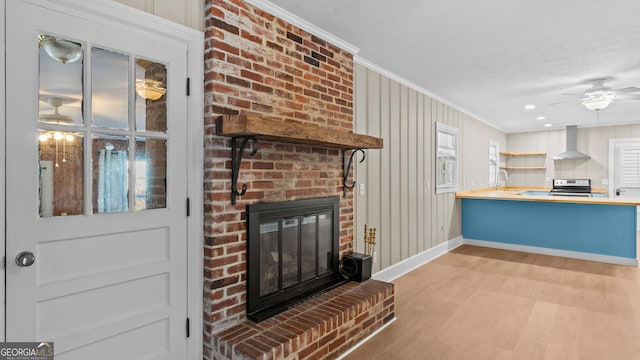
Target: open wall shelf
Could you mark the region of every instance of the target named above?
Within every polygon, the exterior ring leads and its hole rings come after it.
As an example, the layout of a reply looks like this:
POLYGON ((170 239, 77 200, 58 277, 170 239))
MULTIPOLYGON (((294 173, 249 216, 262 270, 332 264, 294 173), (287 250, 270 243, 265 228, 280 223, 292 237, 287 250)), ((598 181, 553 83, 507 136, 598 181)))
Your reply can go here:
POLYGON ((507 156, 540 156, 548 154, 545 152, 502 152, 499 154, 507 156))
POLYGON ((500 167, 500 169, 505 170, 530 170, 534 171, 539 170, 546 170, 545 162, 547 153, 545 152, 501 152, 500 154, 506 157, 505 165, 500 167), (527 165, 524 165, 522 160, 516 160, 516 157, 533 157, 532 161, 527 161, 527 165), (534 162, 534 165, 529 165, 530 162, 534 162))
POLYGON ((547 168, 544 166, 501 166, 500 169, 507 170, 544 170, 547 168))

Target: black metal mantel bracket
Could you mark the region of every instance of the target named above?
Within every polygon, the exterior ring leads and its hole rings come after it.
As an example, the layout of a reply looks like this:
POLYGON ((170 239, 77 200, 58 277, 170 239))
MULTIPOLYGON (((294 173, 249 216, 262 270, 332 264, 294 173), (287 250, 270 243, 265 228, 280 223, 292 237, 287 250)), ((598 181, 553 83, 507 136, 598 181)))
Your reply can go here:
POLYGON ((354 158, 359 151, 362 155, 362 159, 359 160, 359 163, 361 163, 365 160, 366 156, 364 149, 360 148, 356 149, 347 149, 343 150, 343 197, 347 197, 347 191, 354 188, 356 184, 355 177, 351 184, 348 184, 349 173, 350 173, 354 158), (351 151, 348 162, 347 161, 347 151, 351 151))
POLYGON ((249 142, 253 143, 253 148, 249 154, 249 156, 254 156, 258 150, 258 139, 254 136, 247 136, 245 137, 232 137, 231 142, 232 153, 231 156, 232 166, 231 203, 233 206, 236 202, 236 196, 242 196, 247 192, 246 184, 242 184, 242 190, 238 191, 238 183, 237 185, 241 163, 243 158, 245 149, 249 142), (242 140, 238 149, 237 140, 242 140))

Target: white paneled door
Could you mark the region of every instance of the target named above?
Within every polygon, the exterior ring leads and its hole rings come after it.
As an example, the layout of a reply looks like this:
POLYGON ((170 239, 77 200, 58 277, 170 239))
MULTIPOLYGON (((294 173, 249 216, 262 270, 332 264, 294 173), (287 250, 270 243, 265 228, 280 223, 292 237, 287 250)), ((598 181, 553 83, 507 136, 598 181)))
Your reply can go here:
MULTIPOLYGON (((609 196, 617 198, 629 198, 640 199, 640 138, 619 138, 617 139, 610 139, 609 144, 609 196)), ((637 226, 640 230, 640 207, 637 207, 637 226)))
POLYGON ((630 138, 628 139, 610 139, 610 177, 613 181, 610 185, 610 197, 635 198, 640 198, 640 138, 630 138))
POLYGON ((187 355, 187 213, 185 204, 187 191, 187 141, 186 106, 187 50, 185 44, 144 30, 128 28, 108 17, 62 8, 63 1, 10 0, 6 2, 6 203, 6 341, 54 341, 56 359, 185 359, 187 355))

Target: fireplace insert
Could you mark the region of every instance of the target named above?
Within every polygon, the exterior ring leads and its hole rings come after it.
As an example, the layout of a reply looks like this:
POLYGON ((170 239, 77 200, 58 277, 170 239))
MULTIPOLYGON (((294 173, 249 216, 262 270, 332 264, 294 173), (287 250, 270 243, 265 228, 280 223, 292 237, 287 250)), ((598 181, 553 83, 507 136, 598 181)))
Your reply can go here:
POLYGON ((247 248, 247 318, 257 322, 264 320, 297 304, 312 296, 333 288, 346 282, 339 273, 339 197, 325 198, 247 205, 247 227, 248 231, 247 248))

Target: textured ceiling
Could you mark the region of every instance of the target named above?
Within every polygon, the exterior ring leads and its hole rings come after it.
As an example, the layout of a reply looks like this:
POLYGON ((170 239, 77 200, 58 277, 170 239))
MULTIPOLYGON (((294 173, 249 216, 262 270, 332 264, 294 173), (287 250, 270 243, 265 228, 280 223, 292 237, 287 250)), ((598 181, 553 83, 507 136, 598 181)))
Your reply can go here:
POLYGON ((405 0, 383 1, 357 0, 271 0, 270 2, 352 44, 360 49, 358 56, 406 79, 461 109, 507 132, 544 130, 543 124, 550 123, 556 128, 574 124, 586 126, 613 124, 640 123, 640 101, 616 101, 607 108, 598 112, 587 110, 579 101, 580 97, 561 95, 565 93, 582 94, 590 85, 589 79, 607 78, 606 84, 614 89, 640 85, 640 0, 595 1, 558 0, 499 0, 477 1, 445 0, 405 0), (526 104, 536 104, 535 110, 523 110, 526 104), (566 103, 551 106, 547 104, 573 100, 566 103), (545 116, 546 120, 535 120, 540 116, 545 116))

